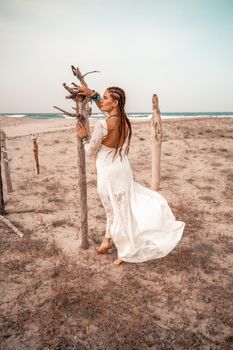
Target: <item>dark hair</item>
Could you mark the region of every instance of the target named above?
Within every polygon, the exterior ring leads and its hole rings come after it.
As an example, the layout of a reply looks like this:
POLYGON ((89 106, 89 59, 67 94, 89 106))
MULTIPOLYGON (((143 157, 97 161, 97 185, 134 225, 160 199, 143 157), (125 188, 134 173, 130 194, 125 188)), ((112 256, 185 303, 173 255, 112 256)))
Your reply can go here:
POLYGON ((128 154, 132 132, 132 130, 130 122, 127 116, 124 107, 125 109, 125 104, 126 98, 124 90, 118 87, 108 87, 107 90, 113 99, 118 101, 118 106, 120 114, 120 120, 118 124, 119 136, 117 141, 117 145, 113 159, 119 151, 120 156, 121 158, 121 154, 123 146, 126 140, 127 140, 127 146, 126 144, 125 154, 128 154), (126 133, 126 123, 128 126, 128 132, 126 136, 126 133), (120 144, 123 137, 124 141, 122 145, 120 147, 120 144))

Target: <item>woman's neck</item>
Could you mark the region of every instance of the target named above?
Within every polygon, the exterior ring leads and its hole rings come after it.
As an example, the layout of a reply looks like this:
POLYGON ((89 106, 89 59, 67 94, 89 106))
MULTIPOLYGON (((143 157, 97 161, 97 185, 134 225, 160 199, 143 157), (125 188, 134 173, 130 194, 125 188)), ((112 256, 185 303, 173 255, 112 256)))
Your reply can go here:
POLYGON ((113 117, 119 117, 119 112, 118 114, 116 113, 111 113, 113 114, 109 114, 107 118, 108 119, 112 118, 113 117))

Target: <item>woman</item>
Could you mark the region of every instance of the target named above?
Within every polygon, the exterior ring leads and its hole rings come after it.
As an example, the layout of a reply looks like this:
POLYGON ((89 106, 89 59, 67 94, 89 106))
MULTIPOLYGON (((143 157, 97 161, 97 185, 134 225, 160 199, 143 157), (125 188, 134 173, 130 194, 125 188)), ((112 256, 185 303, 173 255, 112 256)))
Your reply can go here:
POLYGON ((134 181, 130 165, 127 156, 129 149, 131 134, 131 126, 124 109, 125 105, 125 93, 120 87, 109 87, 105 92, 103 98, 96 92, 86 87, 78 86, 78 90, 81 95, 89 96, 94 100, 101 111, 107 115, 106 119, 98 121, 90 139, 86 128, 80 123, 77 124, 76 130, 84 145, 86 153, 96 157, 97 179, 97 187, 100 198, 105 209, 107 218, 106 233, 100 246, 96 251, 101 254, 107 254, 111 246, 111 238, 117 248, 118 258, 114 263, 119 266, 123 261, 130 262, 142 262, 166 256, 177 244, 181 238, 185 223, 176 220, 166 201, 159 193, 146 188, 135 182, 134 181))

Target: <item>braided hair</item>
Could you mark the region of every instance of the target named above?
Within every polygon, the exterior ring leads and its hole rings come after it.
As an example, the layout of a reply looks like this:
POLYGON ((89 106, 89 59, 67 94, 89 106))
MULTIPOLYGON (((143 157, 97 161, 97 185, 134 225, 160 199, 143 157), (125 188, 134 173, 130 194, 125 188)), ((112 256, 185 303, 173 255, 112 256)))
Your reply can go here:
POLYGON ((127 140, 127 144, 125 150, 125 154, 128 154, 132 132, 132 130, 130 122, 127 116, 124 107, 125 109, 125 104, 126 98, 124 90, 118 87, 108 87, 107 90, 112 98, 113 100, 117 100, 118 102, 118 106, 120 114, 120 119, 118 123, 119 137, 118 135, 117 145, 113 159, 119 151, 120 157, 122 157, 121 153, 123 146, 126 140, 127 140), (128 126, 128 132, 126 135, 126 123, 128 126), (124 143, 120 146, 122 138, 124 139, 124 143))

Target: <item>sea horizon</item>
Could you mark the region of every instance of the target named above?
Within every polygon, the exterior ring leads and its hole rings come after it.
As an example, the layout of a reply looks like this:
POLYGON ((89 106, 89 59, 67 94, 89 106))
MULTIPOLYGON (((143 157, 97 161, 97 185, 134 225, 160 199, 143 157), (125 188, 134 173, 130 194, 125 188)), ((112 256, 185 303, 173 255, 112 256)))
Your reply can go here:
MULTIPOLYGON (((233 118, 233 112, 161 112, 161 119, 165 119, 190 118, 211 118, 217 117, 222 118, 226 117, 233 118)), ((17 118, 43 119, 73 119, 73 117, 66 116, 61 113, 28 113, 22 112, 20 113, 0 113, 0 117, 1 116, 12 118, 12 117, 17 118)), ((126 113, 130 119, 148 119, 152 117, 152 111, 148 112, 132 112, 126 113)), ((95 112, 91 114, 91 118, 101 119, 104 118, 104 114, 95 112)))

